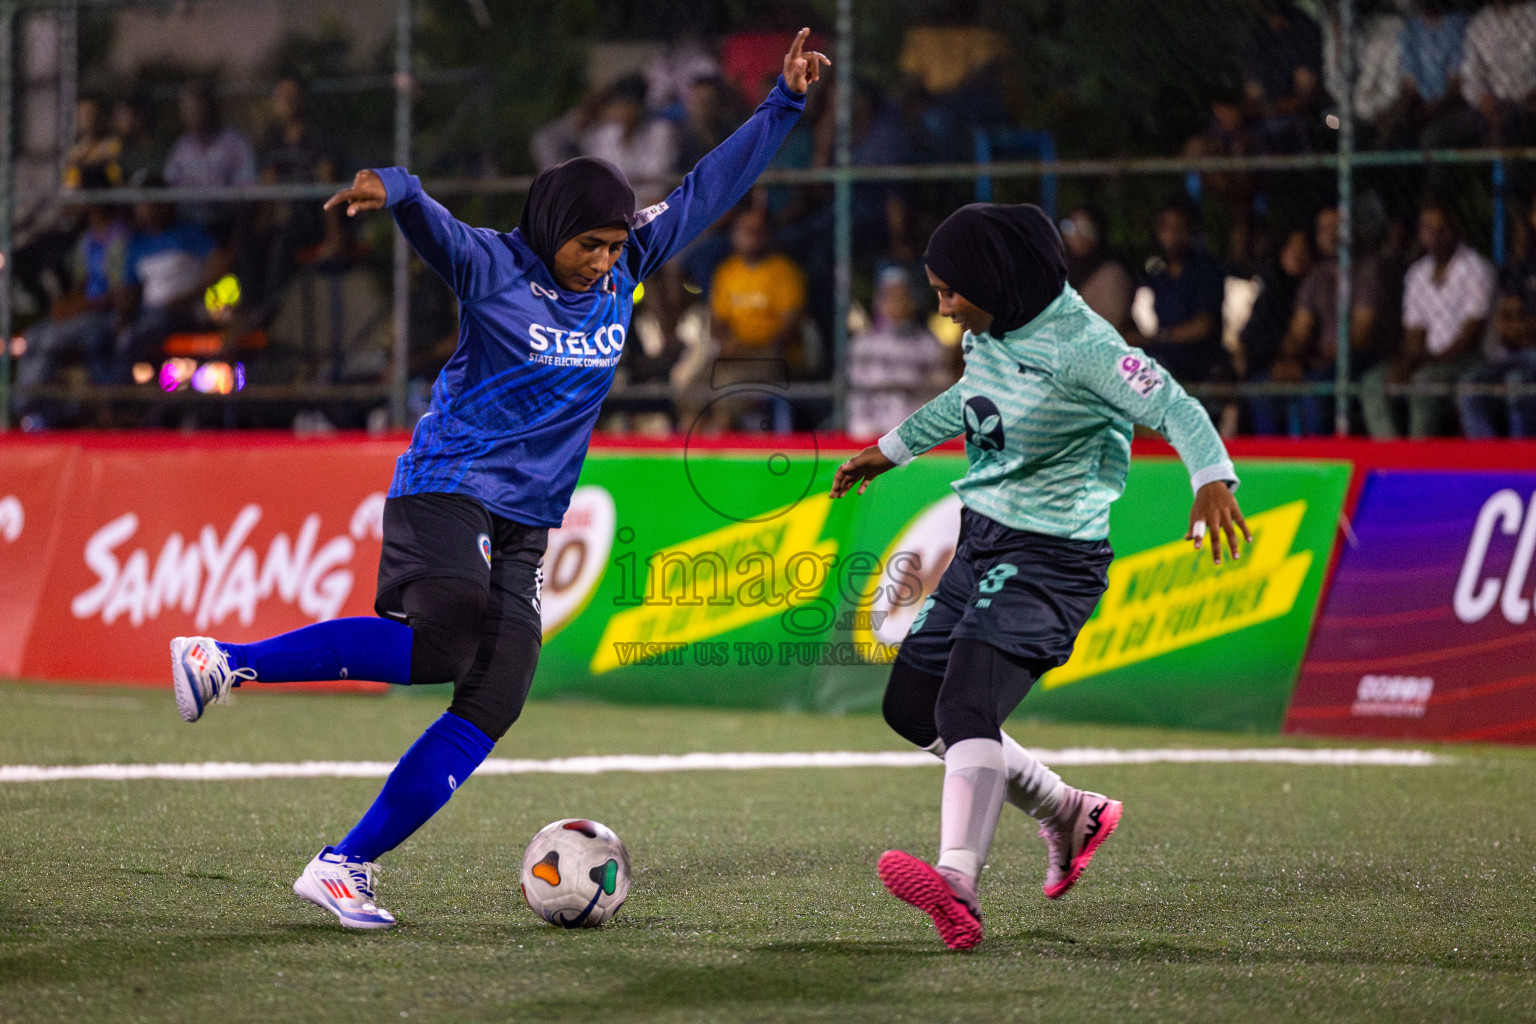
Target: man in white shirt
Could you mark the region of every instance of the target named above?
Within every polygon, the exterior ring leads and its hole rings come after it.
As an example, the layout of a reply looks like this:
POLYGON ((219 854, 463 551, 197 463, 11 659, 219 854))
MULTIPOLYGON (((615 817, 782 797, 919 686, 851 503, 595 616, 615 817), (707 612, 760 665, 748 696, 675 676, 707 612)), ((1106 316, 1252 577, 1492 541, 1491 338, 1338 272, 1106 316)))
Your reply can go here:
POLYGON ((1498 145, 1514 145, 1530 141, 1532 129, 1536 126, 1536 2, 1512 3, 1496 0, 1470 20, 1463 42, 1463 60, 1460 71, 1463 97, 1482 122, 1483 140, 1498 145))
MULTIPOLYGON (((1492 263, 1465 244, 1455 212, 1448 205, 1432 200, 1421 207, 1417 237, 1426 254, 1411 265, 1406 275, 1403 305, 1404 344, 1397 358, 1375 368, 1362 379, 1362 407, 1370 434, 1379 439, 1399 436, 1384 391, 1385 384, 1451 385, 1472 368, 1478 357, 1497 277, 1492 263)), ((1450 395, 1416 394, 1409 398, 1409 435, 1414 439, 1445 434, 1453 422, 1454 401, 1450 395)))

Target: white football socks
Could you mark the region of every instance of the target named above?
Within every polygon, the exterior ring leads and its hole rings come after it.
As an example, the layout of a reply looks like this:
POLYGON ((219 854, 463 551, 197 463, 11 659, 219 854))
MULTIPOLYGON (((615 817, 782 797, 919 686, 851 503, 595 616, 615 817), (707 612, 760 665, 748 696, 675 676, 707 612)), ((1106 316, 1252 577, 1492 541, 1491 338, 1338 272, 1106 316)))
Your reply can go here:
MULTIPOLYGON (((1033 756, 1004 731, 1001 735, 1007 781, 1006 801, 1038 820, 1044 820, 1055 812, 1067 788, 1060 776, 1033 756)), ((923 748, 942 760, 946 759, 946 745, 941 738, 923 748)))
POLYGON ((974 880, 978 879, 987 857, 1008 785, 1003 746, 999 741, 986 739, 967 739, 948 747, 944 757, 946 767, 941 812, 941 852, 936 866, 953 869, 974 880))
POLYGON ((1056 811, 1067 788, 1059 775, 1035 758, 1005 732, 1001 736, 1007 776, 1007 801, 1037 820, 1044 820, 1056 811))

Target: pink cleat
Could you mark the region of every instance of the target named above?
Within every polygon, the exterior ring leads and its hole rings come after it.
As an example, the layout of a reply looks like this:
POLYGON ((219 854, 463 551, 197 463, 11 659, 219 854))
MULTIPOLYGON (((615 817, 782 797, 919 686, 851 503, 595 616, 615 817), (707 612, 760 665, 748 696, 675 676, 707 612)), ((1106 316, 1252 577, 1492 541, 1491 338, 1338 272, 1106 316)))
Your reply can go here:
POLYGON ((1122 817, 1123 805, 1102 795, 1070 788, 1062 799, 1056 813, 1042 822, 1039 836, 1047 841, 1049 850, 1048 869, 1043 891, 1047 898, 1059 899, 1078 881, 1099 847, 1114 831, 1122 817))
POLYGON ((925 862, 902 851, 890 850, 880 857, 877 870, 882 883, 896 897, 928 914, 943 941, 950 949, 965 950, 976 946, 984 935, 978 910, 939 871, 925 862))

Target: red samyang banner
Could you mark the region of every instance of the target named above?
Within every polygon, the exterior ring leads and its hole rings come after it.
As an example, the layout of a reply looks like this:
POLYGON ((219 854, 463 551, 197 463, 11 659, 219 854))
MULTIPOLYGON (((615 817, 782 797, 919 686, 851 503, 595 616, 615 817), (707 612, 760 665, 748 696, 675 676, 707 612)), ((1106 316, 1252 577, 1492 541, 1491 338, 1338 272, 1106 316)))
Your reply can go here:
MULTIPOLYGON (((290 443, 79 447, 8 446, 0 451, 0 518, 0 545, 4 622, 0 635, 0 673, 28 677, 164 683, 169 677, 168 640, 177 635, 211 634, 232 641, 249 641, 336 616, 372 614, 384 496, 400 446, 394 442, 352 442, 345 445, 290 443), (6 522, 22 521, 17 541, 5 543, 6 522)), ((348 690, 375 685, 348 683, 348 690)))

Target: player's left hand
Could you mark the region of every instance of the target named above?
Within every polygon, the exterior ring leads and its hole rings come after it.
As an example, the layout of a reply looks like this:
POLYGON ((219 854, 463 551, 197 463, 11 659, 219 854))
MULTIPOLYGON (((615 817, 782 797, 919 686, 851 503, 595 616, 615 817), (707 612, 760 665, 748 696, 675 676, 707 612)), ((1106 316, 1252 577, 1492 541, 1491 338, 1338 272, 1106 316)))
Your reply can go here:
POLYGON ((784 60, 783 75, 790 90, 799 93, 805 93, 808 89, 809 84, 818 81, 822 66, 831 67, 831 60, 818 51, 802 52, 810 33, 810 28, 802 28, 795 38, 784 60))
POLYGON ((894 467, 894 463, 884 455, 876 444, 867 448, 851 459, 842 464, 836 471, 830 494, 833 499, 840 498, 850 490, 856 482, 859 486, 856 494, 862 495, 873 478, 894 467))
POLYGON ((1214 564, 1222 564, 1222 536, 1226 538, 1228 548, 1234 560, 1239 559, 1238 534, 1239 529, 1247 544, 1252 545, 1253 539, 1234 495, 1226 482, 1218 481, 1204 485, 1196 495, 1190 517, 1190 527, 1184 539, 1193 541, 1195 550, 1200 550, 1206 537, 1210 537, 1210 548, 1214 564))

